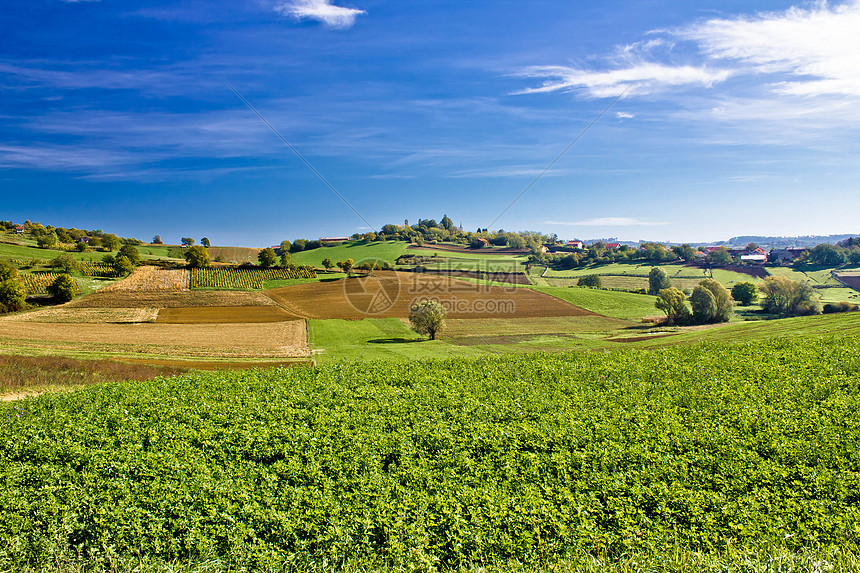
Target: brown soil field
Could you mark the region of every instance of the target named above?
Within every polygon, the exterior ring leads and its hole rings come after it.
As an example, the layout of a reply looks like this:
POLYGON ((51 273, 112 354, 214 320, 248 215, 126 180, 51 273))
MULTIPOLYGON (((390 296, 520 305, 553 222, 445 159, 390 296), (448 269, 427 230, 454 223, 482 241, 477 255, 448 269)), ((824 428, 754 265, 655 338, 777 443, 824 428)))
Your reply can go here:
POLYGON ((848 273, 838 273, 835 278, 840 282, 845 285, 856 290, 860 291, 860 274, 848 273))
POLYGON ((117 361, 123 363, 138 364, 156 367, 167 367, 183 369, 215 371, 220 370, 238 370, 258 368, 292 367, 301 366, 305 367, 312 366, 314 362, 302 361, 232 362, 193 361, 171 360, 159 360, 137 359, 125 358, 117 361))
POLYGON ((153 292, 190 290, 190 271, 186 269, 169 269, 146 265, 137 267, 127 278, 102 288, 101 292, 153 292))
POLYGON ((78 299, 64 305, 71 308, 134 308, 149 307, 164 308, 187 307, 203 307, 208 306, 221 307, 238 306, 242 307, 253 306, 275 306, 276 302, 259 292, 231 291, 181 291, 141 292, 113 291, 105 292, 105 288, 92 294, 78 299))
POLYGON ((450 319, 546 317, 559 316, 593 316, 594 313, 547 295, 523 288, 494 287, 438 276, 388 271, 378 272, 373 276, 359 277, 329 282, 298 285, 269 290, 264 293, 290 312, 302 317, 317 319, 330 318, 351 319, 396 317, 407 318, 412 305, 426 299, 435 299, 446 307, 450 319))
POLYGON ((292 358, 309 356, 306 323, 303 319, 283 322, 236 324, 164 324, 152 323, 130 324, 53 324, 24 322, 16 323, 13 328, 4 329, 0 344, 0 351, 7 349, 25 350, 29 353, 49 350, 54 353, 75 352, 106 354, 139 354, 215 358, 292 358))
POLYGON ((477 279, 513 284, 518 284, 527 285, 531 284, 528 278, 524 273, 512 272, 499 272, 477 271, 458 270, 448 269, 426 269, 420 272, 424 274, 477 279))
POLYGON ((280 322, 298 319, 302 318, 292 314, 277 306, 231 306, 227 307, 198 307, 166 308, 159 310, 156 322, 160 323, 183 324, 226 323, 261 323, 280 322))

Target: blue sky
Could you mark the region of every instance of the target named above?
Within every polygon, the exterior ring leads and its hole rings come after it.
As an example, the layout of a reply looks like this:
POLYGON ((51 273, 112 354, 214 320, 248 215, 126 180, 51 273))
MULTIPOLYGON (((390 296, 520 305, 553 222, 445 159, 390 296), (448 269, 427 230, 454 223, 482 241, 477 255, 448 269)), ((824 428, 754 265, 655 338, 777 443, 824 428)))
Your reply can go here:
POLYGON ((625 240, 710 241, 748 234, 781 235, 860 233, 860 0, 841 2, 730 1, 606 0, 598 2, 532 1, 249 0, 244 2, 158 2, 34 0, 5 6, 0 18, 0 219, 99 229, 148 240, 157 233, 170 243, 183 236, 210 237, 214 244, 260 246, 295 238, 350 234, 392 222, 448 215, 468 229, 538 230, 568 238, 615 237, 625 240), (358 217, 236 96, 228 81, 361 213, 358 217), (618 101, 499 219, 506 207, 623 92, 618 101))

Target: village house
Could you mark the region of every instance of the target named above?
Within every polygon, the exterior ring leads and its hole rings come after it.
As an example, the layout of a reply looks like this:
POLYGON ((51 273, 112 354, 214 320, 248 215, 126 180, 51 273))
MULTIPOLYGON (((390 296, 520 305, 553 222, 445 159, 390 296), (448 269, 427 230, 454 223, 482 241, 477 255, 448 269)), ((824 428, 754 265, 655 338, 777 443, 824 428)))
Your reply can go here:
POLYGON ((578 249, 583 249, 584 245, 582 241, 576 240, 569 240, 565 245, 566 247, 570 247, 578 249))

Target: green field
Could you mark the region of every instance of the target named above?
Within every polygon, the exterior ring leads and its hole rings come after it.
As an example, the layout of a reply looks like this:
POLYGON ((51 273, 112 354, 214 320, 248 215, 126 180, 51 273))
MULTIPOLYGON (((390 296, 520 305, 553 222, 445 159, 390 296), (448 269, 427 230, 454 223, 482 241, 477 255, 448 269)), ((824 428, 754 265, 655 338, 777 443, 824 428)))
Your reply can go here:
POLYGON ((549 571, 849 571, 857 567, 860 487, 860 341, 853 337, 810 338, 741 344, 707 343, 648 351, 515 356, 426 362, 335 364, 323 367, 203 374, 99 386, 0 405, 0 570, 148 570, 549 571))
POLYGON ((551 295, 596 313, 615 318, 633 321, 639 321, 645 316, 653 316, 661 313, 654 306, 656 297, 647 295, 582 288, 532 287, 536 291, 551 295))
POLYGON ((447 269, 492 272, 523 272, 527 257, 523 255, 513 255, 505 253, 496 254, 484 253, 478 251, 465 253, 434 250, 431 245, 420 248, 410 248, 404 253, 422 256, 437 256, 445 260, 438 262, 428 262, 421 265, 429 269, 447 269))
POLYGON ((292 262, 297 265, 310 265, 316 267, 322 267, 322 260, 328 258, 335 262, 352 258, 356 265, 368 260, 377 261, 387 261, 393 265, 396 259, 406 251, 407 243, 402 241, 368 242, 347 242, 340 245, 292 253, 292 262))

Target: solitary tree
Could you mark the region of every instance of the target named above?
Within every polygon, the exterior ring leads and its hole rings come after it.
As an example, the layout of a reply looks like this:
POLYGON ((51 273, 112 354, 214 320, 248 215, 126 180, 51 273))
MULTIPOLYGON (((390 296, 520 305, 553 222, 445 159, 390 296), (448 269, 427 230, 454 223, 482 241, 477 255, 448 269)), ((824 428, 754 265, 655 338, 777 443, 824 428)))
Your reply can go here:
POLYGON ((292 244, 289 240, 285 240, 280 243, 280 249, 281 253, 286 252, 284 251, 289 252, 291 249, 292 244))
POLYGON ((163 242, 160 236, 158 234, 153 237, 152 242, 154 244, 163 244, 163 242))
POLYGON ((666 313, 668 325, 673 325, 677 322, 680 322, 687 318, 690 314, 686 304, 686 297, 682 291, 674 287, 670 287, 661 290, 655 304, 656 308, 666 313))
POLYGON ((424 301, 412 307, 409 317, 410 324, 415 331, 429 336, 431 340, 435 340, 437 333, 442 329, 446 313, 445 308, 437 302, 433 301, 424 301))
POLYGON ((78 269, 78 262, 73 256, 67 253, 62 253, 49 262, 49 267, 60 270, 66 273, 69 273, 78 269))
POLYGON ((258 252, 258 261, 262 267, 270 267, 274 265, 277 261, 277 257, 274 251, 271 247, 268 247, 263 249, 258 252))
POLYGON ((138 249, 132 245, 123 245, 118 252, 118 256, 123 256, 127 258, 132 264, 136 266, 140 263, 140 257, 138 249))
POLYGON ((758 296, 758 291, 756 285, 749 282, 741 282, 734 285, 731 291, 731 297, 743 306, 748 306, 757 300, 758 296))
POLYGON ((291 264, 291 255, 289 251, 282 249, 280 255, 280 266, 286 268, 291 264))
POLYGON ((119 255, 114 259, 112 264, 115 270, 122 275, 127 275, 134 271, 134 265, 127 257, 123 255, 119 255))
POLYGON ((665 271, 659 267, 653 267, 649 273, 649 293, 656 295, 663 289, 670 288, 671 286, 671 282, 665 271))
POLYGON ((211 247, 211 243, 209 239, 207 237, 203 237, 200 242, 203 247, 207 248, 211 247))
POLYGON ((792 280, 786 277, 776 276, 768 276, 758 289, 763 293, 762 307, 766 312, 779 315, 784 317, 804 315, 817 314, 821 312, 820 302, 812 288, 807 284, 792 280))
POLYGON ((733 311, 733 302, 728 290, 715 280, 711 279, 703 279, 693 291, 690 297, 690 302, 693 309, 693 317, 697 322, 706 323, 725 322, 729 320, 733 311))
POLYGON ((198 245, 188 248, 184 254, 186 260, 189 267, 196 268, 201 268, 210 266, 211 264, 207 250, 203 247, 198 245))
POLYGON ((77 285, 69 274, 60 274, 47 288, 47 292, 56 300, 60 302, 66 302, 70 301, 75 297, 77 290, 77 285))
POLYGON ((190 247, 194 246, 195 242, 196 241, 192 238, 188 237, 182 237, 181 240, 182 244, 184 244, 190 247))
POLYGON ((324 258, 322 261, 322 265, 325 269, 329 270, 335 267, 335 265, 333 261, 329 258, 324 258))
POLYGON ((580 286, 594 288, 601 288, 601 280, 599 275, 587 275, 580 278, 577 283, 577 286, 580 286))

